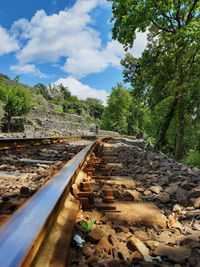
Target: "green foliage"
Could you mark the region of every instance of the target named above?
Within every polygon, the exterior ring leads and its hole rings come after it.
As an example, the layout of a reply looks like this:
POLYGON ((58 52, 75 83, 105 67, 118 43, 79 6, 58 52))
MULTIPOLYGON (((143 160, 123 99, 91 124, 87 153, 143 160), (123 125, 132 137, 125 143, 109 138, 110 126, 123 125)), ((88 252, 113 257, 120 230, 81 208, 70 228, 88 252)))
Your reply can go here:
POLYGON ((0 103, 0 123, 1 125, 1 121, 4 116, 4 104, 1 100, 0 103))
POLYGON ((102 101, 98 99, 94 98, 88 98, 85 100, 84 101, 88 106, 97 105, 102 105, 102 101))
MULTIPOLYGON (((113 15, 112 19, 114 22, 113 34, 113 38, 124 44, 126 48, 133 46, 134 41, 136 37, 136 32, 140 31, 144 32, 148 28, 152 35, 158 37, 163 34, 169 40, 171 35, 178 34, 177 38, 178 37, 182 37, 184 35, 186 39, 189 39, 188 36, 192 32, 197 38, 198 27, 197 23, 199 19, 200 4, 198 0, 190 1, 186 0, 178 1, 180 0, 168 1, 159 1, 149 0, 145 1, 141 0, 140 1, 130 0, 109 0, 113 3, 112 7, 113 11, 113 15)), ((176 38, 177 44, 181 41, 181 38, 178 41, 176 38)))
MULTIPOLYGON (((132 95, 137 98, 139 102, 144 104, 149 108, 152 127, 156 141, 156 148, 167 150, 174 155, 177 159, 181 159, 189 148, 191 142, 187 137, 187 133, 193 122, 198 125, 198 120, 194 120, 198 115, 200 103, 200 81, 199 77, 200 69, 200 52, 199 48, 200 38, 200 4, 198 0, 190 1, 185 0, 181 1, 158 1, 150 0, 144 1, 126 0, 111 0, 113 3, 113 16, 112 20, 114 21, 113 38, 116 39, 124 45, 126 49, 133 46, 137 31, 144 31, 148 30, 148 44, 146 49, 140 58, 136 59, 129 52, 121 62, 125 69, 123 72, 125 82, 130 82, 134 89, 132 95)), ((148 127, 148 122, 144 124, 148 127)))
POLYGON ((58 87, 60 91, 63 96, 64 100, 69 100, 71 96, 71 93, 68 87, 66 87, 61 84, 61 85, 58 86, 58 87))
POLYGON ((129 109, 129 114, 127 118, 128 124, 128 129, 127 134, 130 135, 135 135, 139 133, 144 132, 144 117, 146 112, 148 112, 147 109, 148 108, 144 106, 144 104, 137 99, 133 97, 132 96, 131 103, 129 109))
POLYGON ((63 107, 58 105, 57 104, 54 108, 55 113, 56 112, 61 113, 63 112, 63 107))
POLYGON ((37 107, 37 111, 38 110, 43 113, 47 113, 49 108, 49 104, 47 100, 42 96, 44 95, 38 94, 32 94, 32 99, 33 105, 37 107))
POLYGON ((34 86, 34 87, 37 91, 38 89, 38 91, 45 99, 50 100, 51 98, 50 94, 49 94, 47 86, 43 85, 45 84, 39 83, 34 86))
POLYGON ((30 97, 30 93, 26 90, 20 87, 16 87, 10 87, 4 88, 6 87, 0 87, 0 98, 5 104, 4 109, 6 113, 7 116, 18 116, 23 115, 29 112, 29 111, 32 106, 30 97))
POLYGON ((103 114, 104 110, 104 106, 102 105, 102 101, 94 98, 87 98, 87 99, 83 101, 86 105, 88 107, 88 111, 90 116, 95 119, 102 119, 103 114))
POLYGON ((100 104, 95 104, 97 105, 93 105, 89 106, 89 115, 94 118, 99 119, 101 119, 103 115, 104 107, 104 106, 100 104))
POLYGON ((45 86, 44 84, 40 83, 37 84, 33 87, 40 92, 44 97, 45 98, 55 104, 61 104, 61 102, 65 100, 69 100, 71 96, 71 93, 68 87, 66 87, 61 84, 57 86, 58 85, 53 85, 45 86))
POLYGON ((31 93, 26 89, 25 89, 18 85, 11 85, 8 83, 0 83, 0 100, 4 103, 5 119, 5 120, 7 124, 7 129, 9 132, 10 128, 11 118, 14 116, 19 116, 27 114, 30 110, 32 106, 31 97, 31 93))
POLYGON ((52 102, 56 104, 61 104, 61 102, 65 101, 70 99, 71 95, 71 93, 68 87, 63 86, 62 84, 58 85, 54 85, 50 84, 47 88, 47 89, 49 96, 49 97, 51 101, 52 102))
POLYGON ((0 73, 0 80, 8 80, 9 81, 10 80, 9 76, 8 76, 4 74, 0 73))
POLYGON ((184 158, 183 162, 189 165, 200 168, 200 153, 196 151, 192 150, 191 149, 185 158, 184 158))
POLYGON ((97 125, 101 124, 101 120, 97 119, 94 119, 90 117, 86 117, 85 122, 87 124, 99 124, 97 125))
POLYGON ((17 82, 19 82, 20 78, 20 76, 18 74, 13 80, 17 82))
POLYGON ((64 101, 62 105, 63 109, 63 112, 67 113, 72 114, 82 115, 83 111, 86 109, 86 105, 79 100, 74 100, 70 98, 69 101, 64 101))
POLYGON ((34 86, 34 89, 36 89, 38 93, 42 94, 44 98, 48 100, 50 102, 57 105, 62 106, 62 108, 57 108, 56 106, 56 111, 58 112, 62 112, 72 114, 83 115, 87 114, 92 117, 96 119, 101 119, 103 113, 104 107, 101 102, 100 100, 93 98, 89 98, 85 100, 81 100, 76 96, 72 96, 69 88, 61 84, 59 85, 52 85, 46 86, 43 84, 39 83, 34 86))
POLYGON ((129 110, 131 103, 131 96, 129 91, 125 88, 124 88, 122 84, 118 83, 116 86, 112 88, 112 92, 108 98, 108 105, 105 109, 105 112, 104 112, 102 125, 105 130, 109 130, 116 131, 122 134, 126 134, 128 130, 128 122, 129 110))
POLYGON ((70 108, 67 110, 68 115, 69 114, 76 114, 76 111, 74 109, 70 108))
POLYGON ((75 96, 70 96, 67 101, 62 101, 63 111, 63 112, 75 114, 79 115, 83 115, 87 114, 93 118, 95 119, 99 119, 101 118, 103 113, 104 107, 98 99, 89 98, 85 100, 80 100, 75 96))
POLYGON ((87 232, 89 232, 93 230, 94 229, 94 225, 96 222, 96 220, 91 220, 87 222, 83 222, 81 221, 80 223, 81 227, 87 232))

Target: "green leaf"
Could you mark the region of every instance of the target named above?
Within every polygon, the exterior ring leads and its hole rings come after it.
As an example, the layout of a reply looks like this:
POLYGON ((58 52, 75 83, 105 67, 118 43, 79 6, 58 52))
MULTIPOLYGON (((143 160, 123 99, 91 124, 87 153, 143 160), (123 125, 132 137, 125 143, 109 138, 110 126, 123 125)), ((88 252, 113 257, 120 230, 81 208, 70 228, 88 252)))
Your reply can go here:
POLYGON ((88 222, 79 222, 79 223, 83 229, 87 232, 89 232, 93 230, 94 226, 94 225, 96 222, 96 220, 91 220, 88 222))

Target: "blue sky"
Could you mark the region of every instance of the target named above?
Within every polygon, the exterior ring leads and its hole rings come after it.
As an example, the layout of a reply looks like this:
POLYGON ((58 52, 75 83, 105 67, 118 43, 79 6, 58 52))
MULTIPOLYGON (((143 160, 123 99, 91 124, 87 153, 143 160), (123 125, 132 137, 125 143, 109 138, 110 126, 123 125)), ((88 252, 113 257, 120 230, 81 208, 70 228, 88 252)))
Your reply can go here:
MULTIPOLYGON (((123 80, 120 60, 124 55, 124 51, 122 45, 112 39, 111 30, 113 25, 110 23, 111 13, 111 4, 104 0, 41 0, 30 1, 24 0, 1 0, 0 15, 0 72, 4 73, 13 78, 17 75, 20 75, 20 81, 27 84, 32 85, 39 83, 47 84, 52 83, 58 84, 61 83, 69 87, 72 93, 83 99, 87 97, 97 97, 105 102, 106 97, 110 92, 113 85, 123 80)), ((138 33, 134 47, 131 51, 137 58, 146 46, 146 33, 138 33)))

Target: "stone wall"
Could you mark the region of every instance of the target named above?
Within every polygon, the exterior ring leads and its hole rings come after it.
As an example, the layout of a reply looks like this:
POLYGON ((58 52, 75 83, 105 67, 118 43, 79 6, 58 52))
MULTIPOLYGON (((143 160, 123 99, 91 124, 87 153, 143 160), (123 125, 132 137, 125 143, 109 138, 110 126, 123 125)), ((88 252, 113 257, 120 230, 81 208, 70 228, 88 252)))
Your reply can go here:
POLYGON ((19 129, 19 131, 11 134, 7 134, 1 133, 1 137, 31 137, 64 136, 72 136, 93 135, 119 135, 117 132, 99 130, 99 127, 95 124, 86 124, 84 118, 80 116, 73 114, 58 113, 53 111, 44 113, 36 109, 34 109, 25 117, 14 118, 15 126, 16 129, 19 129))
POLYGON ((103 130, 99 130, 98 135, 103 136, 118 136, 121 135, 117 132, 103 130))
POLYGON ((43 119, 46 121, 48 121, 50 119, 54 120, 58 119, 64 121, 70 121, 78 123, 82 123, 84 122, 84 118, 75 114, 60 113, 53 111, 45 112, 47 113, 42 112, 36 108, 32 108, 34 109, 27 115, 27 118, 31 120, 34 119, 34 120, 38 118, 43 119))

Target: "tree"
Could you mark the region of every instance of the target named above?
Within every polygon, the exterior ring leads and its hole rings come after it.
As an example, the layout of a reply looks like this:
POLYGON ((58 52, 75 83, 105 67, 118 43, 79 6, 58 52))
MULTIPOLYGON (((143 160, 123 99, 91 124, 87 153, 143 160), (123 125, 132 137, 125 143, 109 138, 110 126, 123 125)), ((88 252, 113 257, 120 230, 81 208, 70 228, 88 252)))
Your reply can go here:
POLYGON ((39 83, 35 85, 34 88, 39 91, 40 94, 43 95, 44 98, 48 100, 52 99, 51 98, 50 94, 49 94, 47 86, 43 85, 45 84, 39 83))
POLYGON ((19 82, 20 78, 20 76, 18 75, 15 77, 14 77, 13 81, 19 82))
POLYGON ((71 93, 68 87, 63 86, 62 84, 58 85, 50 84, 47 86, 41 83, 39 83, 34 86, 34 88, 37 90, 48 100, 50 100, 56 104, 62 104, 61 102, 65 100, 69 100, 71 97, 71 93))
POLYGON ((100 104, 92 104, 94 105, 90 105, 89 108, 89 115, 95 119, 102 119, 104 108, 104 106, 100 104))
POLYGON ((66 87, 61 84, 58 86, 58 90, 60 90, 60 91, 63 96, 64 100, 69 100, 71 96, 71 93, 68 87, 66 87))
POLYGON ((73 100, 71 101, 64 101, 62 105, 63 109, 63 112, 73 114, 82 115, 82 113, 84 109, 84 103, 80 102, 82 101, 76 100, 75 101, 73 100))
POLYGON ((131 96, 129 91, 120 83, 119 82, 116 86, 112 88, 112 92, 108 98, 108 105, 105 109, 103 117, 103 125, 104 129, 109 130, 116 131, 122 134, 126 134, 128 131, 128 123, 129 109, 131 102, 131 96))
MULTIPOLYGON (((143 124, 144 124, 145 113, 148 112, 146 107, 145 107, 143 103, 136 98, 132 97, 130 106, 129 107, 129 113, 127 119, 128 125, 128 129, 127 134, 130 135, 135 135, 139 133, 142 133, 144 130, 143 124)), ((131 94, 131 91, 130 92, 131 94)))
POLYGON ((0 80, 10 80, 9 76, 6 75, 2 73, 0 73, 0 80))
POLYGON ((101 100, 94 98, 88 97, 90 98, 88 98, 85 100, 83 101, 90 106, 91 105, 102 105, 103 104, 101 100))
POLYGON ((47 100, 47 99, 44 98, 42 94, 36 92, 36 93, 37 94, 33 93, 32 98, 33 99, 31 99, 34 106, 37 107, 37 110, 42 113, 47 113, 49 110, 50 109, 49 104, 47 100))
POLYGON ((104 108, 104 107, 101 100, 94 98, 87 98, 84 102, 88 107, 89 111, 89 115, 95 119, 102 119, 104 108))
POLYGON ((166 135, 172 121, 176 116, 176 134, 175 149, 176 159, 182 158, 184 154, 185 142, 185 125, 186 118, 185 114, 189 111, 192 112, 196 109, 198 104, 193 101, 193 95, 196 91, 199 103, 200 103, 199 86, 199 77, 198 79, 200 55, 199 52, 200 32, 199 28, 200 24, 200 6, 198 0, 185 1, 187 0, 160 1, 150 0, 144 1, 126 0, 128 1, 118 0, 111 0, 113 3, 113 18, 114 22, 113 37, 123 44, 127 49, 133 45, 137 31, 149 31, 147 51, 143 54, 141 60, 133 62, 133 65, 127 65, 129 72, 126 73, 127 80, 131 78, 129 74, 133 70, 135 77, 131 80, 137 85, 139 84, 138 77, 142 77, 145 82, 143 86, 139 86, 141 91, 149 93, 148 97, 154 98, 154 103, 161 101, 165 98, 170 98, 171 102, 166 111, 162 121, 158 135, 157 144, 158 149, 162 148, 166 141, 166 135), (155 71, 150 75, 151 71, 143 63, 148 61, 148 66, 155 71), (191 109, 191 103, 194 104, 191 109), (160 79, 164 76, 164 80, 160 79))
POLYGON ((26 89, 25 89, 18 85, 11 85, 8 83, 0 83, 0 100, 4 103, 4 107, 3 107, 5 114, 5 118, 7 131, 10 131, 11 121, 12 117, 15 116, 19 116, 27 114, 30 110, 32 106, 31 99, 31 93, 26 89))

